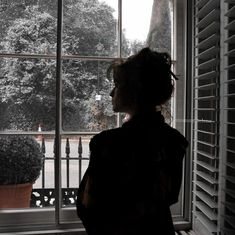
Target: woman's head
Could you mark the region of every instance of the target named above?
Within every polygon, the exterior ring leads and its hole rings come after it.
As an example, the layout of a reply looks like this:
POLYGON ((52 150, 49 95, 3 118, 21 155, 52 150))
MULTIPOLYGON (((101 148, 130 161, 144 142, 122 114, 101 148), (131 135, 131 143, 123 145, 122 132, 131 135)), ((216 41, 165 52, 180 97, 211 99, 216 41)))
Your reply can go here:
POLYGON ((139 52, 135 55, 131 56, 124 61, 115 61, 110 67, 108 71, 113 71, 113 77, 116 88, 110 94, 113 98, 113 107, 114 111, 119 112, 126 112, 131 111, 135 112, 140 110, 155 109, 155 107, 159 105, 163 105, 171 96, 173 91, 173 85, 172 76, 176 77, 171 71, 171 60, 170 56, 166 53, 160 53, 153 51, 148 48, 144 48, 139 52))

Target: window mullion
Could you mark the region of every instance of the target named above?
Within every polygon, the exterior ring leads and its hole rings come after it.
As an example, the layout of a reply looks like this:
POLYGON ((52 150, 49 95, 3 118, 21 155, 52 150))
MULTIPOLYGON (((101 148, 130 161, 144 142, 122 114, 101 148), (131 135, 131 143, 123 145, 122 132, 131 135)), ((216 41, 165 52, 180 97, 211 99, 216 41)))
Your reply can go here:
POLYGON ((63 11, 63 0, 58 0, 58 7, 57 28, 57 39, 56 60, 56 116, 55 143, 55 162, 54 166, 55 178, 55 216, 56 224, 58 225, 60 224, 61 204, 61 173, 60 175, 61 169, 61 145, 60 147, 61 141, 61 132, 62 114, 61 116, 62 110, 62 33, 63 11))
POLYGON ((122 57, 122 0, 118 0, 118 32, 117 30, 118 36, 118 58, 122 57))

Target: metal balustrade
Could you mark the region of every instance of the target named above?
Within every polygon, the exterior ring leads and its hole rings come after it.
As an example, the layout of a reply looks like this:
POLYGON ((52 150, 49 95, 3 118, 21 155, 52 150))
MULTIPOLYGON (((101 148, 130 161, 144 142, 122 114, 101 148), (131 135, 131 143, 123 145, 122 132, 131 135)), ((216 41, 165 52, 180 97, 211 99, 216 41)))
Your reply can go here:
MULTIPOLYGON (((77 187, 71 186, 70 177, 70 170, 71 162, 76 162, 78 167, 77 170, 78 183, 77 186, 80 184, 84 171, 86 170, 83 164, 85 161, 89 162, 89 154, 86 156, 84 156, 84 148, 82 138, 80 135, 77 142, 77 148, 76 156, 71 155, 71 139, 67 137, 65 143, 65 147, 61 155, 61 161, 64 161, 65 166, 65 170, 66 180, 65 187, 62 187, 62 206, 74 206, 76 202, 76 196, 78 187, 77 187)), ((41 187, 33 188, 31 197, 31 201, 30 206, 33 207, 49 207, 55 205, 55 191, 54 187, 46 187, 46 183, 48 179, 46 175, 46 165, 48 161, 54 161, 55 157, 55 143, 50 143, 54 146, 52 147, 53 151, 52 156, 48 156, 47 150, 45 142, 47 142, 43 136, 39 135, 37 139, 41 146, 41 150, 44 157, 42 169, 40 178, 37 180, 41 181, 41 187)), ((48 180, 55 181, 53 177, 48 180)), ((73 153, 74 155, 74 150, 73 153)))

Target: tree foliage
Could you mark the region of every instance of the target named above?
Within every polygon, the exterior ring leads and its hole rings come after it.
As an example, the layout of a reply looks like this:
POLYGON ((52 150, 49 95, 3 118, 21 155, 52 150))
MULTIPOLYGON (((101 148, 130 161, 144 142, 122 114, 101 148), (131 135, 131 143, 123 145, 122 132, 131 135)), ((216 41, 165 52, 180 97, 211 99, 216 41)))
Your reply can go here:
POLYGON ((172 35, 171 28, 171 11, 170 7, 172 0, 164 1, 166 0, 154 0, 153 2, 152 13, 149 32, 148 34, 147 41, 146 40, 147 45, 153 49, 171 54, 171 33, 172 35))
MULTIPOLYGON (((0 103, 1 117, 0 129, 37 130, 39 123, 44 130, 55 130, 56 82, 56 61, 52 58, 45 58, 9 57, 0 61, 0 103)), ((107 62, 73 59, 62 59, 62 111, 63 129, 68 130, 99 130, 113 126, 116 122, 113 114, 109 97, 110 83, 106 78, 107 62), (101 100, 96 100, 96 95, 101 95, 101 100)), ((57 35, 57 1, 51 0, 0 0, 1 23, 0 28, 1 34, 0 51, 7 53, 26 54, 55 55, 56 51, 57 35)), ((114 10, 102 1, 94 0, 64 0, 62 50, 64 55, 101 56, 115 57, 117 52, 117 21, 113 16, 114 10)), ((122 34, 122 45, 123 55, 128 55, 134 53, 139 49, 144 46, 142 42, 136 41, 131 42, 122 34)))
MULTIPOLYGON (((5 127, 20 129, 35 129, 40 122, 46 130, 54 129, 55 117, 55 60, 51 59, 6 58, 2 64, 2 76, 0 80, 1 102, 1 108, 5 108, 5 116, 4 120, 9 120, 4 122, 5 127), (17 112, 19 114, 17 119, 14 114, 17 112)), ((63 50, 65 54, 102 55, 114 52, 115 40, 115 21, 112 15, 112 9, 104 4, 94 0, 88 1, 66 1, 66 11, 64 23, 63 42, 63 50)), ((46 54, 51 54, 55 53, 56 45, 56 19, 53 15, 41 10, 38 5, 30 5, 25 7, 24 14, 20 17, 13 20, 11 25, 7 28, 5 37, 0 45, 4 51, 15 53, 46 54)), ((87 110, 84 105, 90 98, 96 89, 97 75, 97 70, 94 66, 95 62, 84 62, 77 60, 63 60, 63 112, 64 127, 68 129, 76 129, 81 128, 81 123, 84 127, 89 127, 89 116, 86 121, 82 112, 87 110), (75 119, 74 113, 78 114, 75 119)), ((102 90, 105 80, 101 78, 99 90, 102 90)), ((89 115, 94 115, 91 111, 89 115)))

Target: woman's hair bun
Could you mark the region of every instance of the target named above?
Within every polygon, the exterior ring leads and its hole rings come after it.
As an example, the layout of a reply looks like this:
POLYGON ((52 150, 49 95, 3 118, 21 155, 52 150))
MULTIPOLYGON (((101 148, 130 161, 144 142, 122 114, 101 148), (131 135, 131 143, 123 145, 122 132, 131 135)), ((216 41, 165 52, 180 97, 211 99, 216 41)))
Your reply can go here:
POLYGON ((171 70, 172 63, 171 58, 169 54, 164 52, 158 52, 146 47, 141 50, 136 54, 129 57, 125 60, 119 60, 114 62, 110 67, 114 74, 114 79, 118 79, 122 84, 126 84, 130 92, 142 103, 154 105, 159 105, 163 104, 170 98, 173 91, 173 84, 172 77, 177 78, 171 70))

